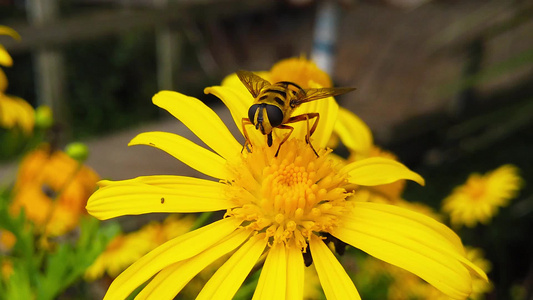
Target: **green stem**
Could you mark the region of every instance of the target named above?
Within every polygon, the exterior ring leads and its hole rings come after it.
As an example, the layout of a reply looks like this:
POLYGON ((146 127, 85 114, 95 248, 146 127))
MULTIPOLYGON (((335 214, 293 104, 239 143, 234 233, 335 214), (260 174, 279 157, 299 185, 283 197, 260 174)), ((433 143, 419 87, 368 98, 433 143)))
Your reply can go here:
POLYGON ((196 220, 191 229, 191 231, 199 228, 205 224, 208 219, 212 216, 213 212, 205 212, 201 214, 200 215, 196 220))

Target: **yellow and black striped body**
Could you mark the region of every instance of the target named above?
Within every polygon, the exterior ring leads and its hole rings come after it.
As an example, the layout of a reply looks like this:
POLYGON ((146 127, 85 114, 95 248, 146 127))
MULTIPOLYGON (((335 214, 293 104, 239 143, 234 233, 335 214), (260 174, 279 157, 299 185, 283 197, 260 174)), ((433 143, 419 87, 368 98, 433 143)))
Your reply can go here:
POLYGON ((253 105, 249 108, 248 115, 249 119, 256 129, 260 130, 262 134, 267 135, 267 143, 270 147, 272 144, 272 138, 271 133, 274 128, 286 123, 291 116, 292 112, 295 108, 291 103, 291 100, 297 99, 297 95, 303 91, 302 87, 290 82, 279 82, 262 89, 256 98, 253 105))
POLYGON ((267 137, 267 144, 270 148, 273 143, 272 132, 274 128, 288 130, 287 134, 280 140, 275 156, 277 156, 281 146, 290 136, 294 128, 288 124, 305 121, 307 124, 307 133, 305 137, 306 143, 310 144, 311 148, 318 157, 318 154, 310 143, 310 138, 316 129, 320 117, 318 112, 313 112, 292 116, 293 111, 301 104, 316 100, 343 94, 355 89, 352 88, 316 88, 304 89, 295 83, 283 81, 272 84, 259 76, 251 72, 242 70, 237 72, 238 77, 251 94, 254 100, 248 111, 248 118, 242 118, 242 131, 245 137, 245 143, 243 147, 251 151, 251 144, 246 130, 246 126, 251 124, 264 135, 267 137), (311 120, 314 122, 310 125, 311 120))

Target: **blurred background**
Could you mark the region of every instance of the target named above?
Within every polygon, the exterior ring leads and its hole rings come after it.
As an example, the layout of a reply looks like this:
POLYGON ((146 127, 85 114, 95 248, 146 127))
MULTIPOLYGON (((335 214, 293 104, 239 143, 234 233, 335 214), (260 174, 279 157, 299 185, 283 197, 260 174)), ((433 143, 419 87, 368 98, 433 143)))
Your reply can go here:
MULTIPOLYGON (((225 76, 238 70, 267 70, 280 59, 303 55, 314 60, 332 76, 336 86, 357 87, 356 91, 340 98, 340 104, 355 113, 370 126, 377 144, 397 154, 400 160, 423 175, 428 183, 425 189, 409 185, 403 197, 427 203, 438 209, 442 199, 473 172, 483 173, 509 163, 517 165, 526 183, 519 196, 495 218, 491 227, 461 232, 463 239, 483 247, 494 268, 489 275, 496 287, 487 299, 508 299, 516 286, 525 287, 524 295, 532 296, 533 276, 533 189, 533 111, 533 4, 529 1, 496 0, 492 1, 416 0, 268 1, 218 0, 0 0, 0 23, 16 30, 23 38, 19 41, 0 35, 0 42, 13 57, 14 65, 4 70, 9 80, 8 93, 23 98, 35 107, 44 104, 50 106, 59 125, 59 144, 78 139, 86 142, 91 152, 87 164, 103 177, 117 180, 152 174, 197 174, 166 154, 147 147, 126 148, 127 142, 138 133, 154 130, 174 132, 193 137, 181 124, 151 103, 151 98, 157 91, 168 89, 197 97, 210 105, 230 124, 230 114, 216 98, 203 94, 203 87, 219 84, 225 76)), ((0 176, 10 173, 16 166, 12 158, 2 158, 0 176)))

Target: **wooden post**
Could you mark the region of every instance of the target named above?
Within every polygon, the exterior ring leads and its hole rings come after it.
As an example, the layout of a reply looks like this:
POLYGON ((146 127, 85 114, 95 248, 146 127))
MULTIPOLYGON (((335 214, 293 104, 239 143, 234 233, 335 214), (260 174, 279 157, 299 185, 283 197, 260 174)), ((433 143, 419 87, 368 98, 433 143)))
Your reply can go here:
MULTIPOLYGON (((157 25, 155 29, 156 46, 157 76, 158 86, 159 90, 174 90, 177 79, 178 70, 181 53, 180 33, 174 31, 169 23, 157 25)), ((164 10, 168 5, 169 0, 154 0, 154 6, 158 9, 164 10)))
MULTIPOLYGON (((55 120, 59 123, 65 125, 63 129, 68 130, 70 117, 68 108, 65 101, 65 70, 63 53, 56 48, 44 45, 38 47, 33 53, 34 59, 34 68, 36 87, 36 93, 37 105, 48 105, 52 110, 55 120)), ((49 0, 45 1, 39 0, 27 0, 26 5, 28 20, 30 23, 37 26, 51 22, 55 20, 59 14, 59 4, 57 0, 49 0)), ((70 132, 62 132, 68 136, 70 132)))

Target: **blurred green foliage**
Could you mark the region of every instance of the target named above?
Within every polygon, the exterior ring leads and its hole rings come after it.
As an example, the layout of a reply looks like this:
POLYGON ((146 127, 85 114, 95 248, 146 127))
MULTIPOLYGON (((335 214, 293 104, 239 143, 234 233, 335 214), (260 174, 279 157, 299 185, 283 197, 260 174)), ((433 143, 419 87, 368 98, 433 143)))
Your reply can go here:
POLYGON ((45 249, 38 245, 39 236, 35 235, 32 224, 26 220, 23 210, 17 217, 9 213, 10 193, 8 189, 4 189, 0 195, 0 228, 10 231, 16 238, 16 243, 8 253, 0 255, 0 265, 7 260, 12 263, 13 272, 6 280, 0 280, 0 299, 55 299, 68 288, 74 288, 79 284, 83 284, 81 278, 87 269, 104 249, 108 243, 119 231, 118 223, 111 223, 101 227, 99 221, 87 215, 81 222, 79 232, 75 238, 63 238, 53 241, 51 249, 45 249))

